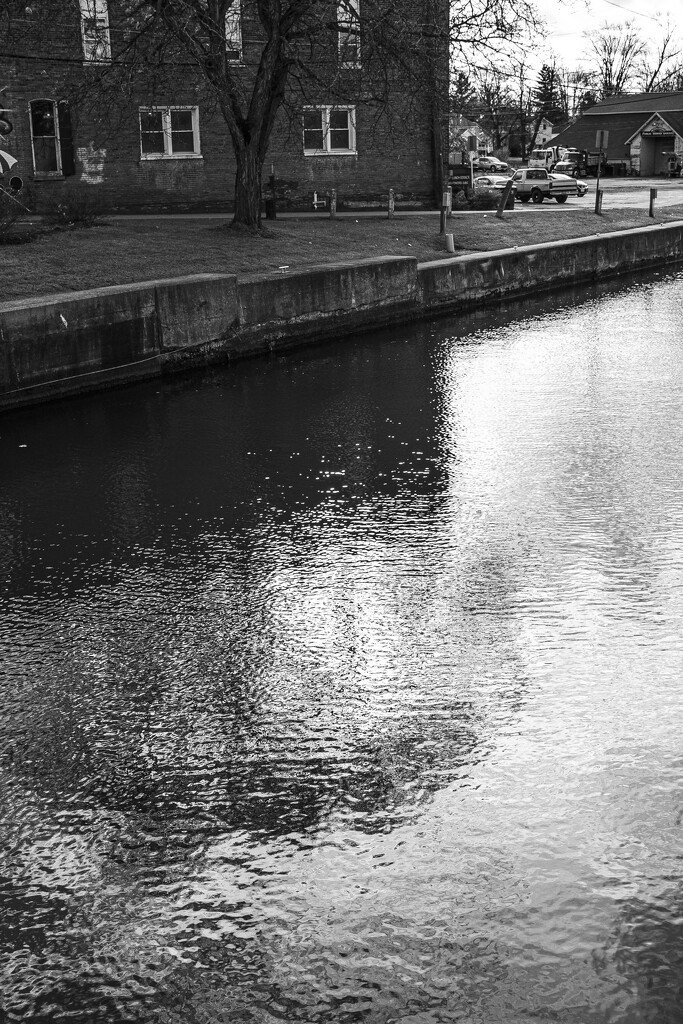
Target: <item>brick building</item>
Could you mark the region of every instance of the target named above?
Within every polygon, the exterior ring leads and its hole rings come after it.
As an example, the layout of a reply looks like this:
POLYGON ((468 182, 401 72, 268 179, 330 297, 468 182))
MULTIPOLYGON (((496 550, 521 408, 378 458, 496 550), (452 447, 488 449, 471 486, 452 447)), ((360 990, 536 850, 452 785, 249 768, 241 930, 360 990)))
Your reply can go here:
MULTIPOLYGON (((104 209, 231 209, 236 167, 229 130, 200 73, 188 62, 156 78, 139 63, 131 66, 132 88, 118 95, 103 90, 104 74, 130 60, 124 48, 131 32, 118 0, 32 0, 0 25, 0 104, 13 130, 0 138, 0 146, 17 158, 26 193, 38 209, 72 181, 89 186, 104 209)), ((447 152, 441 141, 446 133, 440 111, 447 109, 447 46, 439 51, 438 83, 405 91, 396 80, 384 103, 373 102, 360 82, 364 60, 362 22, 352 16, 359 0, 347 0, 336 9, 337 0, 329 0, 335 28, 324 57, 335 72, 335 97, 322 85, 304 101, 290 89, 277 117, 264 164, 264 185, 270 176, 287 183, 288 202, 308 207, 335 187, 341 200, 386 194, 389 188, 417 204, 432 205, 441 188, 447 152), (348 87, 348 99, 344 102, 344 82, 348 87)), ((248 0, 236 0, 225 19, 225 43, 230 63, 249 82, 264 44, 248 0)))

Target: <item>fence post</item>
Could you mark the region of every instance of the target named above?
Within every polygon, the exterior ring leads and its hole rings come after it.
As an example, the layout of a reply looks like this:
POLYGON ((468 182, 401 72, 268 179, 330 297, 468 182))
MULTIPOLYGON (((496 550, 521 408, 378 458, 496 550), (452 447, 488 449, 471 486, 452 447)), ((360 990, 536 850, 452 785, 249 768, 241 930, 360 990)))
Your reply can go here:
POLYGON ((503 190, 497 207, 495 216, 499 219, 503 219, 503 210, 507 207, 512 190, 513 180, 511 177, 506 184, 503 190))
POLYGON ((395 208, 395 203, 394 190, 390 188, 388 195, 388 217, 393 219, 395 208))
POLYGON ((655 201, 657 197, 657 188, 650 188, 649 209, 649 216, 653 218, 655 215, 655 201))
POLYGON ((330 193, 330 217, 335 219, 337 210, 337 193, 336 189, 332 189, 330 193))

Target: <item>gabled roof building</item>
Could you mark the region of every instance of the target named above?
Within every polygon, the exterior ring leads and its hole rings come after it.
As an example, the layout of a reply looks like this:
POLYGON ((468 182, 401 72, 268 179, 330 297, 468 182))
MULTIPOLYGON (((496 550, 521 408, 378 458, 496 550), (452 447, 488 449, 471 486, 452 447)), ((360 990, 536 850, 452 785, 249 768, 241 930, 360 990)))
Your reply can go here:
POLYGON ((654 176, 668 173, 670 160, 673 156, 683 162, 683 92, 626 95, 609 98, 589 109, 570 126, 553 139, 553 144, 595 152, 597 131, 605 130, 609 133, 606 154, 607 162, 614 170, 645 176, 654 176))

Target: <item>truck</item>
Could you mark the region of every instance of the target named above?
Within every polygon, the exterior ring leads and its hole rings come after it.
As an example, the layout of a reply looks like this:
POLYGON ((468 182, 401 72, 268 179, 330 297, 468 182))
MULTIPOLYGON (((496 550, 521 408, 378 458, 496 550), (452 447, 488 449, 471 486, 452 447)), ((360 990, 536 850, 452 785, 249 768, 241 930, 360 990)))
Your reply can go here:
MULTIPOLYGON (((562 157, 556 164, 554 169, 559 173, 566 174, 576 178, 592 175, 596 177, 599 160, 599 153, 571 148, 567 148, 562 157)), ((603 169, 605 165, 605 158, 603 153, 603 169)))
POLYGON ((551 174, 544 168, 532 167, 518 169, 513 177, 517 198, 524 203, 531 201, 535 203, 541 203, 546 199, 553 199, 560 204, 565 203, 568 197, 578 195, 579 191, 577 181, 573 178, 560 174, 551 174))
POLYGON ((550 146, 533 149, 528 160, 528 166, 534 168, 541 167, 551 172, 557 162, 562 159, 566 151, 564 147, 550 146))

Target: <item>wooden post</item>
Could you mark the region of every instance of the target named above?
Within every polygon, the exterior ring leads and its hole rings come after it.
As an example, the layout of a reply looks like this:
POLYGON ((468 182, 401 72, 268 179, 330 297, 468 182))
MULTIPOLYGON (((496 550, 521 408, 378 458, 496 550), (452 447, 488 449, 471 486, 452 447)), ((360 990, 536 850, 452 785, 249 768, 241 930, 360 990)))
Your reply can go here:
POLYGON ((657 197, 657 188, 650 188, 649 209, 649 216, 654 218, 655 214, 655 201, 657 197))
POLYGON ((503 190, 495 215, 499 219, 503 219, 503 212, 507 205, 512 190, 513 182, 512 176, 506 184, 503 190))
POLYGON ((336 218, 337 206, 337 194, 336 189, 332 189, 330 193, 330 218, 336 218))
POLYGON ((600 177, 603 149, 607 149, 609 134, 608 130, 598 130, 596 133, 596 146, 599 152, 596 182, 595 214, 602 214, 602 190, 600 190, 600 177))
POLYGON ((395 205, 394 190, 389 188, 388 199, 388 217, 393 219, 395 209, 395 205))

